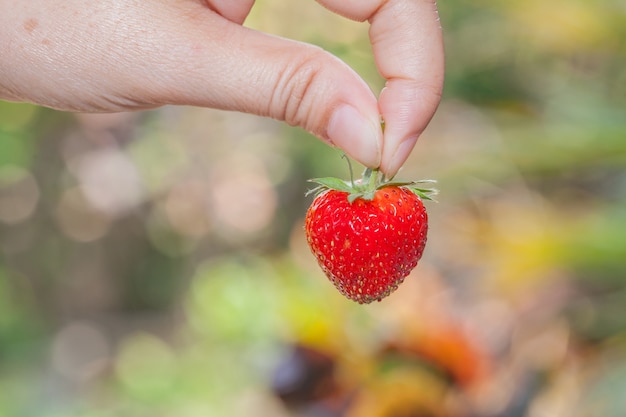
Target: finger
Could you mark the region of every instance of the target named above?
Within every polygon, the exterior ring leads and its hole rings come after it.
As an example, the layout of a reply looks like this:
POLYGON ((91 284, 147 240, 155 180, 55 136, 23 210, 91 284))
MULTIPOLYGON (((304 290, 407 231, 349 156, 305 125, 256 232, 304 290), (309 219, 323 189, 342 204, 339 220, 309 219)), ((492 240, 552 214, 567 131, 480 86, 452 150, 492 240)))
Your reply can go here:
POLYGON ((385 124, 384 146, 381 164, 381 169, 389 176, 393 176, 406 161, 418 138, 433 116, 439 103, 443 86, 444 63, 443 44, 439 19, 434 2, 429 0, 397 1, 390 0, 371 19, 370 35, 379 71, 388 81, 379 98, 379 105, 385 124))
POLYGON ((371 23, 370 38, 379 72, 388 81, 379 98, 379 108, 385 123, 381 168, 388 176, 393 176, 405 162, 413 148, 418 137, 426 127, 439 104, 443 83, 444 63, 443 44, 439 19, 434 0, 318 0, 326 7, 349 18, 361 21, 367 20, 371 23))
POLYGON ((254 0, 206 0, 207 6, 220 15, 233 22, 238 24, 242 24, 249 13, 254 3, 254 0))
POLYGON ((329 10, 334 12, 349 19, 362 22, 368 20, 375 15, 377 11, 387 0, 315 0, 329 10))
POLYGON ((376 167, 380 165, 382 136, 377 100, 372 91, 356 73, 337 58, 317 47, 265 34, 225 22, 206 15, 206 21, 212 22, 209 29, 205 23, 194 29, 199 32, 181 43, 194 42, 197 48, 190 63, 197 69, 186 74, 184 80, 185 88, 178 91, 179 97, 172 101, 177 104, 189 104, 241 111, 270 117, 300 126, 340 149, 365 166, 376 167))
MULTIPOLYGON (((115 111, 150 107, 166 104, 193 105, 246 112, 275 118, 302 127, 340 148, 360 163, 372 167, 380 165, 382 135, 376 97, 365 83, 344 63, 317 47, 253 31, 224 18, 215 11, 225 4, 213 0, 211 9, 201 2, 158 0, 152 2, 101 0, 86 8, 79 0, 66 0, 62 9, 42 0, 34 0, 14 9, 11 18, 1 19, 0 35, 6 28, 6 35, 12 42, 0 46, 0 52, 11 54, 11 59, 0 63, 0 74, 11 80, 20 80, 4 87, 14 96, 60 109, 92 111, 115 111), (22 27, 24 21, 36 21, 36 27, 28 32, 22 27), (59 20, 71 23, 60 26, 59 20)), ((245 12, 245 8, 229 17, 239 21, 245 12)))

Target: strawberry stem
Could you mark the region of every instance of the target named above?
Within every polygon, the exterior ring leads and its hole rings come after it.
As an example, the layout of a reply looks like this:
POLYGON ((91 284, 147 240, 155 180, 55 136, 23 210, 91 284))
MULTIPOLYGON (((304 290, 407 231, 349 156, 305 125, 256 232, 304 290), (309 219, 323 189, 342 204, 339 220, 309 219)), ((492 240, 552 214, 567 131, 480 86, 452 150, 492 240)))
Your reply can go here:
POLYGON ((379 170, 378 168, 374 169, 368 168, 369 174, 368 178, 366 179, 367 183, 367 189, 366 187, 367 192, 374 192, 377 188, 379 184, 379 170))
POLYGON ((434 183, 434 180, 409 181, 401 181, 393 180, 393 176, 389 179, 377 168, 366 168, 361 178, 357 180, 354 180, 352 166, 348 157, 344 155, 343 157, 347 160, 350 172, 350 181, 344 181, 340 179, 332 177, 317 178, 308 181, 318 183, 318 186, 310 190, 306 194, 318 194, 330 189, 344 192, 348 194, 348 201, 351 203, 359 199, 369 201, 373 200, 377 190, 391 186, 404 188, 410 190, 424 200, 433 200, 433 196, 438 192, 434 189, 426 188, 421 184, 427 184, 434 183))
POLYGON ((362 178, 360 182, 362 184, 369 184, 369 181, 372 174, 372 168, 366 168, 362 175, 362 178))
POLYGON ((354 180, 353 170, 351 162, 348 156, 344 153, 342 156, 342 158, 346 160, 348 165, 350 177, 350 183, 353 188, 354 188, 355 185, 354 180))

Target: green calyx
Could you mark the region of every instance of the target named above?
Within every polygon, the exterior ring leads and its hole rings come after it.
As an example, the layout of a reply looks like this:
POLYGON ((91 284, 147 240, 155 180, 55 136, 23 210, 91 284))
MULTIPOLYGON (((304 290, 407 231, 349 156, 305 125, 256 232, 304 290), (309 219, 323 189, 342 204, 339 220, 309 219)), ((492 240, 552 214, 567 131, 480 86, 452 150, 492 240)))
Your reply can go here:
POLYGON ((436 189, 426 187, 424 185, 433 184, 437 181, 431 180, 405 181, 387 180, 382 172, 377 169, 367 168, 360 179, 354 180, 352 174, 352 170, 350 166, 351 177, 350 181, 346 181, 333 177, 316 178, 308 181, 318 184, 318 186, 310 190, 306 195, 315 194, 319 194, 327 190, 335 190, 348 193, 348 201, 351 203, 358 199, 368 200, 372 201, 377 190, 392 186, 408 189, 417 195, 422 199, 432 201, 437 193, 436 189))

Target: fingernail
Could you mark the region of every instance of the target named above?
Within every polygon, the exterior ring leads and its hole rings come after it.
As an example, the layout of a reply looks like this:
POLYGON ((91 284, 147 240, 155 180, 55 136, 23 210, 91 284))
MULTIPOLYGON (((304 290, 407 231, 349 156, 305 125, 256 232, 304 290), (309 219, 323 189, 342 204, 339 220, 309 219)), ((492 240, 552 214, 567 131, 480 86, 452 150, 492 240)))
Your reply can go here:
POLYGON ((365 166, 372 167, 379 167, 381 156, 382 130, 379 123, 375 120, 371 120, 365 117, 357 110, 352 106, 344 104, 340 106, 335 110, 330 119, 327 130, 328 139, 334 144, 346 152, 349 156, 365 166))
POLYGON ((404 140, 399 144, 388 163, 384 164, 383 169, 385 173, 388 177, 393 177, 400 169, 410 154, 415 145, 417 140, 417 136, 413 137, 410 137, 404 140))

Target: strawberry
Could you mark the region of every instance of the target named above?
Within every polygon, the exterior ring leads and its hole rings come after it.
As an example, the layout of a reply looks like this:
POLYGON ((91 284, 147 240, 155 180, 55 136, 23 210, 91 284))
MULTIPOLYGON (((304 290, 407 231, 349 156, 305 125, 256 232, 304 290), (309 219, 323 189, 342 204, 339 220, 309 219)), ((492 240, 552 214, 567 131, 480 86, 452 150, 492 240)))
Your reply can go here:
POLYGON ((393 292, 417 264, 421 257, 426 243, 428 224, 427 214, 421 199, 431 199, 429 195, 433 190, 417 188, 420 182, 397 182, 381 180, 378 170, 367 169, 361 181, 348 183, 335 178, 324 178, 311 180, 321 185, 313 190, 318 193, 308 210, 305 221, 305 230, 308 243, 319 264, 329 279, 344 296, 361 304, 379 301, 393 292))

